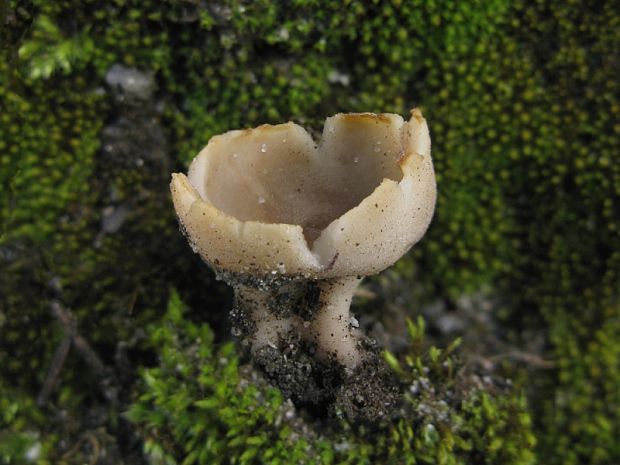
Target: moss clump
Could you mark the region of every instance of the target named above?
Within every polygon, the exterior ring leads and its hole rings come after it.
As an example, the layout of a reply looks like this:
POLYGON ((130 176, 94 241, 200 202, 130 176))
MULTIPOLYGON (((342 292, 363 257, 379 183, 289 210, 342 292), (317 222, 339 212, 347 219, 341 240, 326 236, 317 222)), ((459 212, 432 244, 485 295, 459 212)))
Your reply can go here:
POLYGON ((0 464, 5 465, 28 463, 34 463, 45 465, 52 463, 49 459, 52 453, 54 445, 58 438, 53 434, 41 433, 46 423, 44 414, 29 397, 0 382, 0 464))
MULTIPOLYGON (((112 364, 118 342, 132 340, 137 330, 135 321, 148 321, 153 311, 165 305, 167 284, 176 276, 191 275, 192 262, 182 253, 186 247, 178 232, 166 189, 171 165, 161 115, 153 101, 134 106, 119 103, 104 81, 104 73, 116 58, 110 47, 125 47, 128 43, 117 44, 110 36, 134 33, 137 20, 134 13, 110 28, 106 23, 125 10, 119 5, 107 11, 106 6, 71 2, 13 3, 4 33, 8 47, 1 49, 0 72, 0 95, 3 103, 0 119, 0 181, 4 189, 0 201, 0 327, 4 335, 0 349, 0 374, 33 394, 40 389, 51 358, 66 329, 51 316, 50 305, 55 300, 71 310, 77 318, 80 332, 104 354, 104 361, 112 364), (70 35, 73 22, 85 27, 83 33, 70 35), (95 20, 106 9, 102 24, 95 20), (88 44, 94 41, 99 45, 92 50, 88 44), (109 226, 109 218, 115 218, 115 225, 109 226)), ((143 63, 158 69, 151 52, 159 56, 159 43, 150 42, 146 48, 133 50, 143 63)), ((72 383, 78 366, 72 353, 62 374, 65 382, 72 383)), ((208 284, 209 277, 196 277, 197 289, 208 284)), ((86 379, 77 375, 78 384, 86 379)))
POLYGON ((538 375, 529 379, 546 405, 544 419, 539 417, 540 436, 539 453, 544 463, 611 463, 620 459, 616 442, 620 418, 613 395, 618 389, 617 343, 609 342, 617 330, 614 322, 620 314, 617 303, 620 280, 620 236, 617 222, 620 212, 618 200, 620 129, 617 123, 620 95, 615 57, 619 45, 618 14, 609 1, 591 9, 581 2, 549 5, 518 1, 497 21, 493 39, 472 40, 452 49, 429 71, 427 104, 431 121, 436 117, 434 149, 440 189, 436 222, 420 256, 430 271, 443 274, 433 284, 455 298, 465 290, 473 291, 490 283, 503 305, 496 311, 511 327, 528 332, 538 327, 546 329, 550 348, 545 356, 556 361, 557 371, 550 371, 543 388, 537 384, 538 375), (585 367, 594 354, 604 361, 591 370, 585 367))
POLYGON ((9 67, 8 60, 1 59, 0 64, 0 79, 9 86, 0 87, 3 111, 0 117, 0 181, 4 188, 0 200, 1 248, 0 263, 3 269, 0 275, 0 288, 3 296, 0 308, 3 343, 0 347, 0 359, 9 361, 0 367, 0 372, 10 377, 27 378, 31 371, 41 368, 38 362, 42 349, 42 340, 50 338, 48 310, 41 291, 53 276, 49 269, 56 270, 65 275, 75 263, 76 251, 88 236, 89 219, 86 210, 89 198, 89 180, 94 170, 94 155, 99 146, 99 135, 103 122, 98 114, 102 109, 102 98, 96 95, 82 76, 74 76, 57 84, 55 92, 49 93, 45 83, 25 87, 23 94, 12 91, 21 85, 16 74, 9 67))
MULTIPOLYGON (((582 463, 601 464, 613 463, 620 454, 620 446, 617 440, 620 434, 620 389, 620 349, 618 342, 620 335, 620 320, 614 317, 604 320, 602 324, 586 327, 565 317, 556 316, 557 320, 552 329, 551 339, 554 343, 558 362, 557 385, 546 387, 553 392, 553 397, 545 404, 543 420, 548 434, 542 438, 541 448, 549 455, 548 464, 578 464, 582 463)), ((611 304, 606 309, 611 316, 618 313, 617 304, 611 304)))
POLYGON ((398 463, 461 464, 478 463, 533 464, 531 423, 524 398, 509 390, 485 386, 476 378, 464 380, 459 374, 456 359, 452 353, 457 343, 443 351, 434 347, 423 349, 424 322, 409 323, 412 346, 402 365, 392 354, 386 354, 387 360, 396 371, 407 394, 398 420, 370 427, 355 428, 344 421, 334 429, 309 418, 284 399, 278 390, 268 386, 247 366, 241 368, 232 344, 215 345, 210 327, 183 320, 184 308, 177 294, 173 292, 166 315, 148 329, 149 343, 158 351, 159 366, 144 370, 137 400, 129 410, 129 418, 138 425, 145 442, 144 451, 148 459, 168 463, 272 463, 398 463))
POLYGON ((217 347, 214 343, 214 334, 208 325, 192 323, 184 318, 185 309, 177 293, 173 293, 166 313, 159 322, 153 324, 147 329, 149 343, 156 351, 159 360, 158 367, 144 369, 141 374, 143 381, 139 387, 139 397, 129 410, 129 418, 139 426, 144 440, 144 454, 155 462, 175 464, 222 463, 307 463, 308 442, 293 435, 287 417, 289 408, 285 408, 280 391, 242 376, 239 371, 239 363, 232 341, 217 347))

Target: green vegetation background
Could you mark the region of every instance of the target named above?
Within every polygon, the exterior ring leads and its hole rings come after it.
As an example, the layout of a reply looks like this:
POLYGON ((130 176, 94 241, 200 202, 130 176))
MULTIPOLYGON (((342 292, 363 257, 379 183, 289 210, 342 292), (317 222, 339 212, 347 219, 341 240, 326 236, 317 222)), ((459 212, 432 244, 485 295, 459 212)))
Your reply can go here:
POLYGON ((614 1, 299 1, 10 0, 1 2, 0 114, 0 463, 359 463, 620 464, 620 14, 614 1), (408 304, 410 348, 386 358, 402 378, 410 412, 394 422, 373 427, 340 424, 322 431, 240 364, 224 323, 231 295, 194 256, 178 230, 167 189, 170 171, 181 171, 211 136, 226 130, 291 119, 319 130, 324 117, 342 111, 406 112, 415 105, 421 107, 431 127, 439 193, 435 218, 425 239, 396 269, 368 284, 386 297, 363 305, 376 314, 400 295, 408 304), (506 361, 493 364, 490 376, 512 378, 513 388, 460 382, 451 370, 478 349, 465 343, 457 354, 430 345, 448 346, 440 337, 421 343, 420 310, 433 301, 458 309, 457 301, 479 294, 492 303, 493 337, 544 363, 506 361), (144 101, 132 102, 106 84, 105 75, 115 63, 152 75, 157 88, 144 101), (59 366, 55 385, 48 386, 52 366, 59 366), (420 378, 426 383, 422 394, 412 394, 420 378), (58 313, 73 316, 62 324, 58 313))

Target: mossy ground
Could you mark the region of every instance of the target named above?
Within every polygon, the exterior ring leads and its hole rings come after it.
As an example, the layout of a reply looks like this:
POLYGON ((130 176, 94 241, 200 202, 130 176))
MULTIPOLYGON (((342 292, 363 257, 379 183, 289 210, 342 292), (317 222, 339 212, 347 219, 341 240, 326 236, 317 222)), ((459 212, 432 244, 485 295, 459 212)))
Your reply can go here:
POLYGON ((620 302, 620 60, 620 15, 614 2, 402 1, 189 1, 0 1, 0 184, 0 463, 82 463, 97 457, 100 463, 175 463, 217 463, 218 457, 239 463, 312 463, 319 456, 323 463, 490 463, 608 464, 620 462, 620 302), (404 391, 427 378, 425 394, 416 393, 399 419, 370 431, 345 423, 324 431, 239 363, 230 344, 226 320, 231 294, 195 257, 178 231, 167 189, 169 170, 181 170, 211 136, 225 130, 292 119, 317 130, 325 117, 339 111, 406 112, 420 105, 431 127, 439 193, 436 216, 424 241, 392 271, 368 281, 354 309, 362 325, 396 353, 404 391), (151 74, 156 86, 145 100, 133 101, 106 83, 106 74, 115 63, 151 74), (462 336, 459 373, 433 372, 434 361, 456 336, 462 336), (428 319, 427 346, 411 347, 403 328, 405 319, 421 313, 428 319), (182 318, 180 298, 169 299, 173 287, 187 306, 182 318), (59 367, 54 386, 49 385, 51 367, 59 367), (63 325, 54 309, 68 317, 63 325))

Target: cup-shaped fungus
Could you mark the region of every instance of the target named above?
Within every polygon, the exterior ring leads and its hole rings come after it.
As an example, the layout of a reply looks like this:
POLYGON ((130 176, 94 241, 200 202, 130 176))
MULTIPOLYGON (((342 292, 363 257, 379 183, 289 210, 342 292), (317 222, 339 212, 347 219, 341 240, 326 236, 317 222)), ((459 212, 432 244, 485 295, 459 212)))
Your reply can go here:
POLYGON ((319 146, 303 128, 293 123, 260 126, 254 129, 237 130, 213 137, 191 164, 188 176, 173 173, 171 187, 174 205, 182 226, 194 250, 225 280, 235 288, 235 301, 232 312, 233 334, 239 337, 256 362, 287 394, 300 401, 318 403, 335 396, 325 387, 347 377, 372 356, 365 338, 352 327, 349 310, 353 294, 362 277, 379 272, 394 263, 422 237, 430 222, 435 205, 436 189, 427 124, 419 110, 415 109, 407 123, 399 115, 362 113, 338 114, 326 120, 319 146), (322 378, 321 371, 331 373, 322 378))

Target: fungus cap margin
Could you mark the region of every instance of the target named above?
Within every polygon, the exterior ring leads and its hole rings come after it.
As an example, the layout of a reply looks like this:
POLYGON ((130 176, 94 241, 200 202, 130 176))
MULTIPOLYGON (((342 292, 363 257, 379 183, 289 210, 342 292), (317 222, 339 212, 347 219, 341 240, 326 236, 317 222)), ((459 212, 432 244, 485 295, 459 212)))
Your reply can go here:
MULTIPOLYGON (((188 176, 176 173, 172 175, 171 189, 175 210, 192 246, 204 260, 216 269, 237 273, 299 275, 317 279, 374 274, 393 264, 423 236, 432 218, 436 197, 436 184, 430 151, 431 147, 428 127, 420 111, 414 108, 407 123, 399 115, 363 113, 338 114, 326 120, 321 142, 318 149, 305 129, 293 123, 260 126, 254 129, 236 130, 213 137, 191 164, 188 176), (376 127, 390 135, 398 134, 400 147, 397 154, 392 150, 388 158, 394 164, 385 168, 389 176, 381 176, 376 186, 356 204, 318 230, 310 245, 302 225, 250 219, 261 206, 260 197, 258 204, 247 205, 245 194, 230 208, 239 210, 241 219, 215 206, 212 198, 221 194, 220 201, 225 203, 236 191, 223 184, 215 192, 209 189, 216 177, 225 178, 215 162, 236 155, 235 150, 247 148, 247 159, 256 163, 233 172, 232 185, 244 176, 240 189, 255 191, 269 185, 272 177, 276 178, 267 193, 275 192, 274 197, 291 201, 293 208, 275 210, 274 217, 299 213, 299 205, 310 211, 303 220, 310 224, 320 220, 313 219, 313 208, 321 209, 321 196, 328 197, 330 185, 339 186, 339 169, 351 170, 359 167, 360 176, 364 174, 364 163, 376 171, 379 166, 372 152, 360 157, 343 149, 339 141, 362 142, 376 127), (308 179, 308 171, 318 179, 309 179, 308 200, 292 191, 282 194, 277 190, 289 179, 308 179), (284 166, 284 174, 267 175, 256 183, 256 173, 261 172, 260 163, 265 163, 275 173, 284 166), (397 168, 400 179, 395 181, 393 168, 397 168), (317 166, 324 168, 315 172, 307 170, 317 166), (329 147, 342 150, 334 155, 329 147), (272 144, 283 139, 283 144, 272 144)), ((376 178, 383 173, 369 173, 376 178)))

